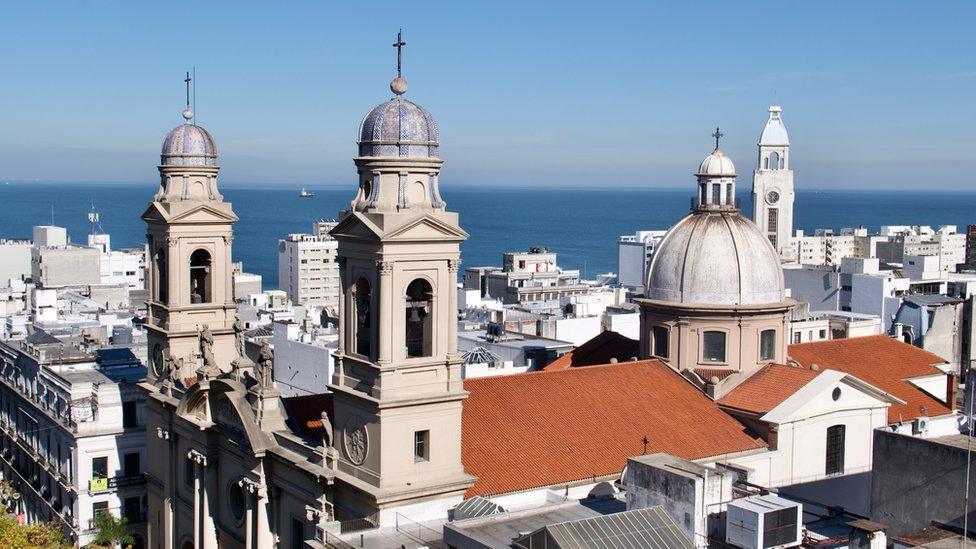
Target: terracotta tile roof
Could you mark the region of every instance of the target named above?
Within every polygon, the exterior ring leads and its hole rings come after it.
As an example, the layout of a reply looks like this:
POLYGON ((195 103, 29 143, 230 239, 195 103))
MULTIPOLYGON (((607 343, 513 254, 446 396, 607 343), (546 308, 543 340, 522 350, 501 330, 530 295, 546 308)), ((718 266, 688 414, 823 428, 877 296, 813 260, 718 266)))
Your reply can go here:
POLYGON ((934 364, 945 364, 945 360, 929 352, 886 336, 880 335, 789 345, 788 355, 808 369, 815 363, 822 369, 831 369, 848 373, 906 402, 906 404, 893 404, 889 407, 888 416, 889 423, 913 419, 921 415, 936 416, 952 413, 944 404, 905 380, 909 378, 942 373, 934 364))
POLYGON ((638 355, 639 349, 639 342, 612 331, 603 331, 592 339, 584 343, 572 351, 558 358, 543 369, 548 370, 561 370, 577 366, 586 366, 607 364, 615 357, 620 363, 638 355))
POLYGON ((334 415, 333 402, 333 393, 324 393, 282 398, 290 417, 303 434, 315 438, 321 438, 324 433, 324 427, 321 417, 323 410, 331 419, 334 415))
POLYGON ((818 376, 821 372, 799 367, 774 364, 765 366, 732 390, 717 402, 720 406, 738 409, 759 414, 764 414, 770 411, 818 376))
POLYGON ((497 494, 620 473, 629 457, 643 453, 643 437, 649 438, 647 453, 666 452, 685 459, 703 458, 765 447, 765 442, 748 435, 743 427, 688 381, 660 361, 646 360, 609 365, 465 380, 464 387, 471 394, 463 403, 462 456, 465 470, 479 478, 465 496, 497 494))
POLYGON ((720 381, 736 372, 729 369, 709 368, 694 368, 694 372, 705 382, 708 383, 712 377, 717 377, 720 381))

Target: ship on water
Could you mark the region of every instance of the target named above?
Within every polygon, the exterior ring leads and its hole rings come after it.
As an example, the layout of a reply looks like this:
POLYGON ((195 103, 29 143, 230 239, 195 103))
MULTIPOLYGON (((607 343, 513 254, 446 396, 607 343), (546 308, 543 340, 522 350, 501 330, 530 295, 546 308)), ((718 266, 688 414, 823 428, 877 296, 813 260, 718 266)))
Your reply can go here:
POLYGON ((303 198, 308 198, 313 197, 315 196, 313 192, 309 191, 304 187, 302 187, 299 192, 299 196, 303 198))

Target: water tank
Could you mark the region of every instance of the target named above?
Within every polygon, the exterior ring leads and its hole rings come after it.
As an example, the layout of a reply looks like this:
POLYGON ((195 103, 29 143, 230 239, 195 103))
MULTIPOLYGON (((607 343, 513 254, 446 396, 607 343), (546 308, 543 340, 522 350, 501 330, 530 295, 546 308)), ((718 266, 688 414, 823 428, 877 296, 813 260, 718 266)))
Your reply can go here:
POLYGON ((111 340, 114 345, 128 345, 133 343, 132 328, 121 326, 114 326, 112 332, 111 340))
POLYGON ((738 499, 729 503, 726 513, 726 540, 729 544, 745 549, 775 549, 800 546, 802 539, 802 505, 771 494, 738 499))

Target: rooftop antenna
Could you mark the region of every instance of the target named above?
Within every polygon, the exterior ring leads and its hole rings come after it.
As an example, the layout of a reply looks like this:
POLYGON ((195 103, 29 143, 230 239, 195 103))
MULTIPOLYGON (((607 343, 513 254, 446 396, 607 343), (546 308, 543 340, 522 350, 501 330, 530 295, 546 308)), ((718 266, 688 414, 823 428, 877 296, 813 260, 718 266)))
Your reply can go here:
POLYGON ((194 114, 193 118, 193 122, 195 125, 196 117, 196 111, 197 113, 196 104, 196 92, 195 94, 197 82, 195 75, 195 65, 192 68, 192 110, 194 114))
POLYGON ((720 138, 724 136, 724 134, 720 132, 719 126, 718 128, 717 126, 715 131, 711 136, 716 139, 715 140, 716 144, 714 149, 719 150, 719 144, 720 138))
POLYGON ((88 220, 91 225, 91 235, 99 234, 103 231, 100 225, 100 220, 99 213, 95 209, 93 199, 91 205, 91 209, 88 215, 88 220))
POLYGON ((51 226, 54 226, 55 224, 55 215, 54 213, 55 207, 53 203, 51 205, 51 226))

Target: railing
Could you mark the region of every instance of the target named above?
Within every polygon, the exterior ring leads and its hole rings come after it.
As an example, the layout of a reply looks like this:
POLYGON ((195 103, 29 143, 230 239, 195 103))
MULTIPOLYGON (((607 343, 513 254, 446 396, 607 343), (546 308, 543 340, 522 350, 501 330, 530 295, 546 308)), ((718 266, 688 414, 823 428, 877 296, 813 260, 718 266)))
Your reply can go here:
POLYGON ((397 512, 395 516, 396 524, 396 531, 400 532, 417 541, 424 544, 433 549, 439 549, 442 547, 443 533, 417 522, 397 512))
POLYGON ((326 547, 337 549, 356 549, 356 546, 350 544, 346 542, 341 539, 336 535, 330 532, 326 531, 324 538, 324 543, 326 547))

